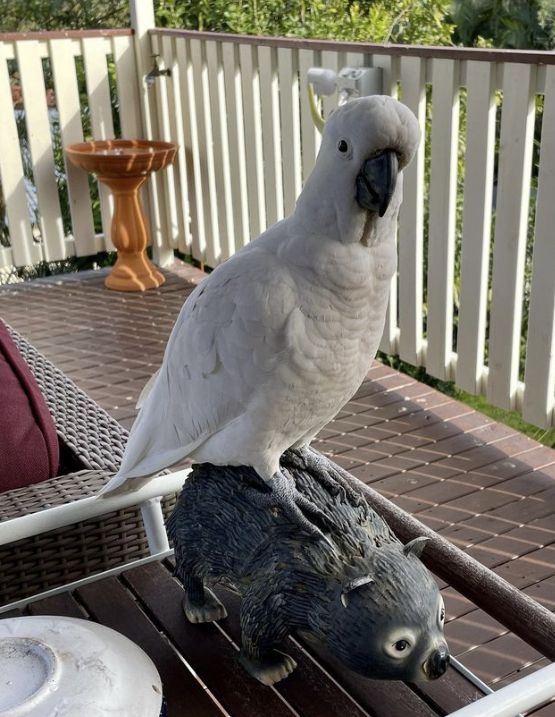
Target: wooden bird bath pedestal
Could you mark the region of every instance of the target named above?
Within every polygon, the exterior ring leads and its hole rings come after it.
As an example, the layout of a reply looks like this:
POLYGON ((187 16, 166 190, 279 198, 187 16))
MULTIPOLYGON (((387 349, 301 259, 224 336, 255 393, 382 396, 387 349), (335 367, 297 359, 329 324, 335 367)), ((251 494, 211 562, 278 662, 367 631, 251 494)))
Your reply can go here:
POLYGON ((140 199, 139 189, 146 183, 151 172, 164 168, 173 162, 177 151, 177 144, 159 141, 114 139, 84 142, 71 145, 64 150, 73 164, 89 172, 94 172, 99 180, 112 190, 114 198, 114 211, 111 228, 111 239, 118 252, 117 261, 104 283, 108 288, 123 291, 141 291, 159 286, 166 280, 146 256, 146 249, 150 242, 149 231, 140 199))

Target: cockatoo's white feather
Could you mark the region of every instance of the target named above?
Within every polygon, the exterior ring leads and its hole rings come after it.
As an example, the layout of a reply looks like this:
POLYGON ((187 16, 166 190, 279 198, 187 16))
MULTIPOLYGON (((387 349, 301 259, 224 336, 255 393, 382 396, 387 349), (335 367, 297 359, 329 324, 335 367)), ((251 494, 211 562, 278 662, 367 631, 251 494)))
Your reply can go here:
POLYGON ((364 162, 389 149, 396 154, 400 170, 410 161, 419 141, 417 121, 408 109, 390 97, 375 96, 350 102, 333 112, 326 125, 316 165, 300 196, 294 214, 270 228, 209 275, 186 300, 168 342, 163 364, 145 399, 131 432, 120 471, 102 492, 136 486, 160 470, 188 456, 196 461, 224 465, 250 465, 267 481, 278 471, 280 455, 288 448, 306 445, 356 391, 370 366, 382 334, 391 277, 396 269, 396 221, 401 198, 401 174, 383 217, 360 206, 356 198, 356 180, 364 162))

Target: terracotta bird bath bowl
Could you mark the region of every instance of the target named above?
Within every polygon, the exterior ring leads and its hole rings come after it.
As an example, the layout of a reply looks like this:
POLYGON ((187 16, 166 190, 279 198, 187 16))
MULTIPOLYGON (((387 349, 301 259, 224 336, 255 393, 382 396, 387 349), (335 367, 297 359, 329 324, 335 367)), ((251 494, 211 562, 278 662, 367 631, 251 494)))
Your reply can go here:
POLYGON ((146 255, 146 249, 150 242, 149 231, 140 199, 139 191, 151 173, 167 166, 174 161, 177 150, 177 144, 160 141, 115 139, 91 141, 69 145, 64 149, 71 162, 85 171, 95 173, 98 180, 110 188, 114 197, 114 211, 111 229, 111 238, 118 252, 117 261, 105 282, 107 288, 124 291, 141 291, 160 286, 165 280, 163 275, 155 268, 146 255))

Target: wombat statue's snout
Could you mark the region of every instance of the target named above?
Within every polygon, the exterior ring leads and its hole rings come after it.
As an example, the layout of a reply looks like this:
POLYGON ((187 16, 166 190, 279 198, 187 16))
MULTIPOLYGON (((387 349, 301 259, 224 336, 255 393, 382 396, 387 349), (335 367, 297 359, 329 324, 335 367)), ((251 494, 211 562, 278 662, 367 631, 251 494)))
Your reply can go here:
POLYGON ((368 576, 352 580, 342 594, 342 610, 337 609, 337 602, 332 599, 326 608, 326 619, 314 624, 313 631, 318 631, 318 637, 346 666, 367 677, 383 679, 396 679, 414 682, 435 679, 448 669, 448 650, 443 633, 445 612, 442 597, 433 578, 418 557, 425 544, 424 540, 418 538, 404 546, 397 542, 389 542, 368 553, 364 561, 368 576))
POLYGON ((450 662, 450 656, 446 645, 442 645, 430 655, 424 664, 423 669, 424 672, 431 681, 442 676, 446 671, 450 662))
POLYGON ((218 467, 207 464, 194 466, 167 526, 175 547, 176 572, 185 587, 184 612, 191 622, 206 622, 226 617, 226 609, 206 585, 218 583, 234 588, 242 595, 241 612, 242 648, 238 659, 248 672, 266 685, 286 677, 296 666, 294 660, 282 652, 282 644, 288 634, 299 634, 311 641, 316 640, 347 667, 367 677, 410 681, 433 680, 443 675, 449 664, 449 654, 443 631, 445 609, 437 584, 419 558, 427 539, 418 538, 403 546, 386 524, 365 502, 341 491, 330 491, 285 453, 281 466, 293 476, 297 489, 325 514, 326 541, 309 537, 279 511, 261 508, 252 497, 253 490, 268 490, 252 469, 243 467, 218 467))

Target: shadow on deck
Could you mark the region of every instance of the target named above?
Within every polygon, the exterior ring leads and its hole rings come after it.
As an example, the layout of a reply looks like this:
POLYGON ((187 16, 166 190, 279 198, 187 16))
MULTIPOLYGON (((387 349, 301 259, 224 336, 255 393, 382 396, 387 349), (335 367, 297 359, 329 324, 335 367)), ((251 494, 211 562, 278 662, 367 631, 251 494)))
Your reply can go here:
MULTIPOLYGON (((356 395, 320 434, 317 447, 372 487, 548 608, 555 610, 555 452, 413 379, 376 362, 356 395)), ((104 289, 102 272, 48 278, 0 288, 0 317, 20 332, 125 427, 129 428, 136 414, 135 403, 144 384, 160 363, 169 334, 183 301, 203 276, 201 271, 177 262, 166 274, 167 281, 160 289, 130 295, 104 289)), ((442 587, 447 609, 446 633, 452 653, 481 679, 495 688, 548 664, 548 660, 447 585, 442 587)), ((553 703, 533 713, 545 717, 555 714, 553 703)))

